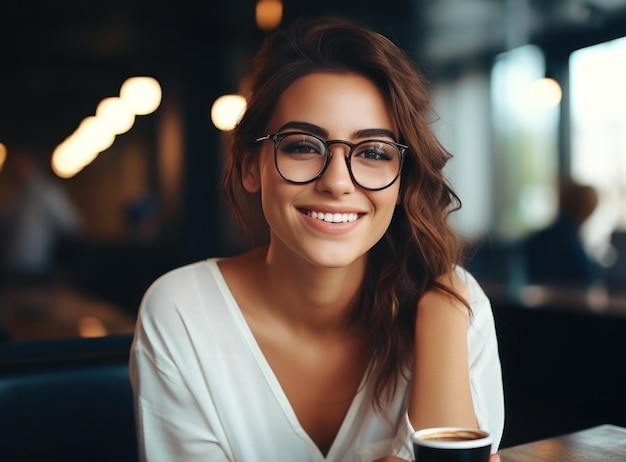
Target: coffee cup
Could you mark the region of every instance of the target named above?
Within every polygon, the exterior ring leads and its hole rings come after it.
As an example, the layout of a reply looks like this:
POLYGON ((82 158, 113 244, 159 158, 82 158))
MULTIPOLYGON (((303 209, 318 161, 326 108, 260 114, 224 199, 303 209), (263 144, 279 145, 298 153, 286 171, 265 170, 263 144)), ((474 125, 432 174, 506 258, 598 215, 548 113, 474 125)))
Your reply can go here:
POLYGON ((461 427, 437 427, 424 429, 414 432, 411 436, 416 462, 489 462, 492 440, 487 432, 477 429, 461 427))

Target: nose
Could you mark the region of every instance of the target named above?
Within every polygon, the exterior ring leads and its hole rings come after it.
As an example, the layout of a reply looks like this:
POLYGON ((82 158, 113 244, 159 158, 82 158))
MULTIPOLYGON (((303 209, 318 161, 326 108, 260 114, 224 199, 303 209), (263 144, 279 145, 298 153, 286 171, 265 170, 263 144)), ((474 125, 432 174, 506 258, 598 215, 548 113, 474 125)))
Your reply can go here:
POLYGON ((316 188, 320 191, 327 192, 337 197, 355 191, 355 185, 352 180, 348 167, 346 156, 348 154, 350 147, 340 143, 336 143, 329 147, 331 154, 327 167, 323 174, 316 182, 316 188))

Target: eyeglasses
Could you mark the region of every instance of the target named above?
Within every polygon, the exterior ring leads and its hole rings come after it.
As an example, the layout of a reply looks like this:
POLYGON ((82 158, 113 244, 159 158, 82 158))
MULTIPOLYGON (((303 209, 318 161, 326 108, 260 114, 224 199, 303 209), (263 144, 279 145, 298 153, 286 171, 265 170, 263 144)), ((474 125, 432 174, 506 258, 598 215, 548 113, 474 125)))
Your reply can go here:
POLYGON ((355 144, 344 140, 324 140, 316 136, 303 132, 286 132, 267 135, 256 139, 254 143, 270 140, 274 142, 274 159, 277 170, 283 179, 294 184, 307 184, 320 178, 324 173, 330 161, 332 154, 329 147, 336 144, 344 144, 350 148, 344 156, 352 181, 361 187, 368 190, 382 190, 392 185, 400 175, 404 157, 408 146, 393 142, 381 140, 365 140, 355 144))

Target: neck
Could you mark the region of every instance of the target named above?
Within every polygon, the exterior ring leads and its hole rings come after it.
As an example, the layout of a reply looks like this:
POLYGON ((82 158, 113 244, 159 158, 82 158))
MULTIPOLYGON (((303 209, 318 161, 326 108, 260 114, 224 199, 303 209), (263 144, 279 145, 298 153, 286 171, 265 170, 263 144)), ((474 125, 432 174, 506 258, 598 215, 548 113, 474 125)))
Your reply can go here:
POLYGON ((303 260, 294 261, 293 256, 289 257, 269 250, 265 255, 266 275, 265 280, 268 288, 277 302, 273 307, 276 313, 295 328, 315 332, 330 332, 344 331, 352 325, 356 304, 363 282, 365 271, 366 257, 360 258, 347 267, 331 268, 315 266, 303 260))

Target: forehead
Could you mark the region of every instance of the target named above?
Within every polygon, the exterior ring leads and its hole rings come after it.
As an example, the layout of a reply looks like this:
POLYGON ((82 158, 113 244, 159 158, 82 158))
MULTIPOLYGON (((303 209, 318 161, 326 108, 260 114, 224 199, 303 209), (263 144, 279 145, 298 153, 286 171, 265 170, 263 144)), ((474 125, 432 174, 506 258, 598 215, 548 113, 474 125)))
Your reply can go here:
POLYGON ((279 97, 269 122, 270 131, 279 129, 284 124, 294 121, 307 122, 321 127, 330 133, 349 132, 370 128, 385 128, 397 133, 388 102, 374 83, 362 75, 351 73, 318 72, 309 74, 296 80, 287 87, 279 97))

